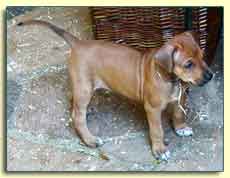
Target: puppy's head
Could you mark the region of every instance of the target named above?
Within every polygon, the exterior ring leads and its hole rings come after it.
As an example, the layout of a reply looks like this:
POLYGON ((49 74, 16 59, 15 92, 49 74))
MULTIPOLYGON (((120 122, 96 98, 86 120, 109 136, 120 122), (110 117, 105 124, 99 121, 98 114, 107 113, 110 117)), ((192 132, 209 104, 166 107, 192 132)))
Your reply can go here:
POLYGON ((176 74, 178 78, 179 78, 185 82, 188 82, 198 86, 202 86, 212 79, 213 75, 211 71, 203 59, 203 52, 196 41, 195 34, 192 32, 184 32, 184 33, 177 35, 172 39, 165 43, 156 53, 154 57, 161 66, 165 68, 168 72, 176 74))

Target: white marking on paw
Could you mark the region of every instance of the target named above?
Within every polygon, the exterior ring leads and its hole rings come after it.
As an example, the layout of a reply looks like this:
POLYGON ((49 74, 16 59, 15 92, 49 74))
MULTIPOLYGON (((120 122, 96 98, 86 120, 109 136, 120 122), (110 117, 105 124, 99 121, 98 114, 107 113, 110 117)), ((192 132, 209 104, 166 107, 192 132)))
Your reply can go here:
POLYGON ((166 152, 160 155, 160 160, 167 161, 170 157, 170 153, 171 152, 167 151, 166 152))
POLYGON ((96 142, 98 146, 100 146, 104 144, 104 141, 100 138, 98 136, 96 142))
POLYGON ((176 134, 179 136, 183 137, 192 136, 193 134, 193 130, 191 129, 193 128, 187 127, 184 128, 175 130, 176 134))

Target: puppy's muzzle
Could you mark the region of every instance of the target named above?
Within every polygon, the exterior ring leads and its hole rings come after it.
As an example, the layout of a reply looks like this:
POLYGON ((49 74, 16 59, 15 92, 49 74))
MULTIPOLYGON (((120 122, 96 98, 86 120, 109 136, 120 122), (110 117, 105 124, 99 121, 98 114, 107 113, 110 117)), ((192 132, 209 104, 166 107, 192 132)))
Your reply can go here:
POLYGON ((198 84, 198 86, 202 86, 209 82, 213 77, 213 73, 208 69, 209 70, 205 70, 205 72, 203 74, 203 78, 198 84))

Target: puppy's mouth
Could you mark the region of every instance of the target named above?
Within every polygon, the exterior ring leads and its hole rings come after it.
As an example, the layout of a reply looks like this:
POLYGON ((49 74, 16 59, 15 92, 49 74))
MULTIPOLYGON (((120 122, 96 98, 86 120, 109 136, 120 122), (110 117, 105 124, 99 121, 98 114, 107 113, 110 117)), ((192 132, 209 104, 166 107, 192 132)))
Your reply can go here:
POLYGON ((201 87, 208 83, 208 81, 202 81, 198 83, 197 82, 197 86, 201 87))

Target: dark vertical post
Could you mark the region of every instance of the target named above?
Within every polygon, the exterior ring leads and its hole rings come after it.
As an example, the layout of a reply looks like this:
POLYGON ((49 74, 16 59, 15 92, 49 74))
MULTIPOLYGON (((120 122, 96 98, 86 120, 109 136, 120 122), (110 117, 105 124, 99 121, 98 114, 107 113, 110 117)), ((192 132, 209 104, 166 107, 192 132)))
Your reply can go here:
POLYGON ((185 26, 186 30, 192 30, 192 7, 186 7, 185 10, 185 26))

